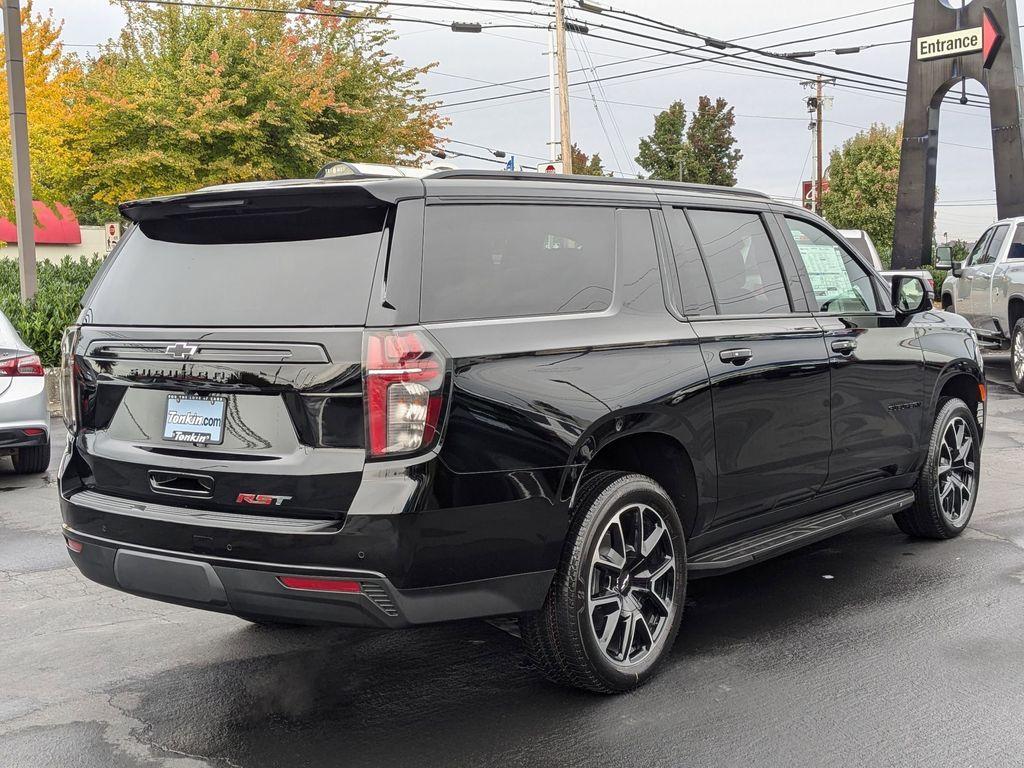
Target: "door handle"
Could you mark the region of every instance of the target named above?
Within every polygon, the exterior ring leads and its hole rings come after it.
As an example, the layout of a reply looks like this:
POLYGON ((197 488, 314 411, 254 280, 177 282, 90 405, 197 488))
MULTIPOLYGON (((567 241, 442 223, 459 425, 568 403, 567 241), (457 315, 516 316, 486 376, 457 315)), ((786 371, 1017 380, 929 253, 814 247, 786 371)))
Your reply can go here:
POLYGON ((838 340, 831 343, 832 350, 840 353, 847 354, 851 353, 857 346, 856 340, 846 339, 844 340, 838 340))
POLYGON ((732 349, 722 350, 719 356, 721 361, 731 363, 735 365, 743 365, 753 357, 753 351, 747 348, 732 349))

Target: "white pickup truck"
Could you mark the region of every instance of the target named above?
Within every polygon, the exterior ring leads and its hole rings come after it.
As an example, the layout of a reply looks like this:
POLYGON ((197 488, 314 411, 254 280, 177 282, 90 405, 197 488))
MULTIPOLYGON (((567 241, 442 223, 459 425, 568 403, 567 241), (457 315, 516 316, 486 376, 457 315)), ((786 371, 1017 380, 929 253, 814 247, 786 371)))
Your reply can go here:
POLYGON ((928 269, 910 270, 885 270, 876 247, 870 235, 865 230, 840 230, 840 232, 849 243, 866 258, 870 260, 878 273, 885 279, 891 283, 894 277, 907 275, 920 278, 924 283, 929 296, 933 301, 936 295, 934 281, 931 273, 928 269))
MULTIPOLYGON (((962 315, 975 328, 980 339, 1010 350, 1013 377, 1017 390, 1024 393, 1024 217, 1002 220, 991 226, 980 238, 965 261, 949 264, 951 271, 941 287, 942 308, 962 315)), ((949 258, 948 249, 938 248, 936 266, 944 269, 949 258)))

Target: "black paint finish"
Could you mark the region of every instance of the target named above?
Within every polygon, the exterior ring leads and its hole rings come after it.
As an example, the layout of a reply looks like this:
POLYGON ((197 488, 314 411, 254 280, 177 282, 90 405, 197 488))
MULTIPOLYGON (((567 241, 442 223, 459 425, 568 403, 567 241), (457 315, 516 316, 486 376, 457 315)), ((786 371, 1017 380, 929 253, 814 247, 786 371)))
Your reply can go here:
MULTIPOLYGON (((84 415, 59 472, 65 534, 90 546, 128 549, 266 573, 359 574, 388 590, 466 595, 478 616, 537 609, 544 594, 535 588, 557 568, 578 482, 588 468, 648 472, 669 490, 681 512, 691 554, 771 525, 913 485, 938 399, 943 391, 976 392, 984 377, 974 336, 958 317, 939 312, 897 317, 878 283, 880 312, 855 315, 813 314, 813 294, 775 213, 795 211, 743 192, 568 181, 470 178, 411 181, 373 181, 368 192, 392 205, 375 272, 366 328, 419 323, 419 234, 435 206, 525 203, 612 206, 619 226, 613 296, 606 310, 547 316, 428 323, 421 326, 447 354, 449 388, 441 441, 426 454, 368 462, 364 448, 362 369, 363 327, 193 328, 101 327, 89 324, 86 307, 75 356, 84 415), (667 220, 689 206, 755 212, 765 220, 793 312, 767 316, 724 316, 703 301, 699 318, 685 316, 697 252, 667 220), (180 447, 159 434, 167 392, 222 393, 229 399, 224 444, 180 447), (82 489, 143 504, 157 503, 219 515, 211 520, 146 517, 91 507, 75 499, 82 489), (151 471, 201 474, 214 480, 210 498, 171 497, 153 491, 151 471), (180 340, 220 349, 187 362, 169 360, 162 349, 180 340), (239 493, 288 497, 279 505, 240 505, 239 493), (246 525, 223 522, 235 513, 246 525)), ((133 208, 158 217, 160 205, 133 208)), ((359 623, 340 609, 335 620, 359 623)))

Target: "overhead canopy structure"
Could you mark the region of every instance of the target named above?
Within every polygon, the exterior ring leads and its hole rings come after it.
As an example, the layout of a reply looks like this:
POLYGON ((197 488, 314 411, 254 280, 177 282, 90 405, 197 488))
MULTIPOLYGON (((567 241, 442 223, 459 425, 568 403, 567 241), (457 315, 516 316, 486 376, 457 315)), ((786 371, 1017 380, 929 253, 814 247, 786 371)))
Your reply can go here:
POLYGON ((1024 134, 1021 97, 1024 80, 1015 0, 974 0, 962 8, 960 0, 916 0, 909 67, 892 268, 906 270, 930 262, 933 237, 940 106, 951 89, 967 77, 983 84, 989 98, 998 213, 1000 217, 1024 216, 1024 134))

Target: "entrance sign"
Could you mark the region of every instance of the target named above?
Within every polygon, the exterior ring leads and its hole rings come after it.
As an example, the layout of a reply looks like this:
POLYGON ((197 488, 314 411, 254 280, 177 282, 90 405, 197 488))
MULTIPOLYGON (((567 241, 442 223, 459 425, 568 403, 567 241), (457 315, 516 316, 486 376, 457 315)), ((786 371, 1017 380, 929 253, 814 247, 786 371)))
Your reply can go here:
POLYGON ((999 25, 991 11, 986 8, 983 13, 982 25, 949 33, 928 36, 915 39, 914 43, 918 60, 923 61, 977 53, 983 53, 984 68, 989 68, 1003 40, 1003 35, 999 25))
POLYGON ((961 8, 951 8, 937 0, 915 0, 911 49, 909 61, 892 268, 909 270, 930 262, 933 239, 940 109, 947 94, 965 78, 979 82, 988 95, 994 161, 998 218, 1024 216, 1024 129, 1022 125, 1024 81, 1016 0, 975 0, 961 8))
POLYGON ((960 31, 921 38, 915 41, 917 52, 917 58, 922 61, 979 52, 982 50, 982 28, 979 27, 960 31))

